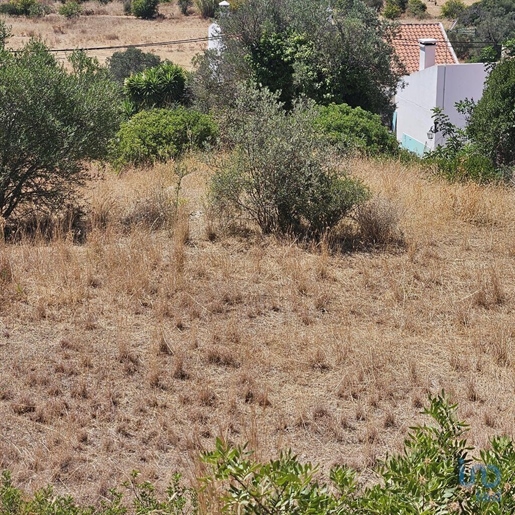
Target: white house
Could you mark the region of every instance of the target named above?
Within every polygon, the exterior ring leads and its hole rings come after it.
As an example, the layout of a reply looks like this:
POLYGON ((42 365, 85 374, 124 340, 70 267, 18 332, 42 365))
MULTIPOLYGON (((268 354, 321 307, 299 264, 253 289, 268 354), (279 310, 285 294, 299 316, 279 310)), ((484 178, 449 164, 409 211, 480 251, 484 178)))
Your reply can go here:
POLYGON ((397 53, 404 64, 409 74, 403 78, 406 86, 396 94, 396 111, 394 117, 394 127, 397 138, 403 147, 420 155, 444 143, 444 137, 434 125, 432 108, 439 107, 449 116, 451 122, 459 127, 465 126, 465 118, 456 111, 455 103, 467 99, 476 101, 481 98, 487 73, 484 64, 460 64, 441 24, 408 24, 411 26, 403 30, 401 25, 400 34, 394 43, 397 53))

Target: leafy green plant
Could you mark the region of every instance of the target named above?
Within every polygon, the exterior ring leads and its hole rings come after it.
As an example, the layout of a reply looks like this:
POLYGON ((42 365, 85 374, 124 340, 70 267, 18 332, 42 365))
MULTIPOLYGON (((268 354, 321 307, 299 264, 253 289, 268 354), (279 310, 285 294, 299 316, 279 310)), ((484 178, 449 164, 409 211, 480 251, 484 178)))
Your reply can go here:
POLYGON ((12 26, 6 24, 4 20, 0 20, 0 50, 4 50, 5 48, 6 41, 12 36, 12 26))
POLYGON ((268 0, 244 1, 227 16, 221 16, 218 22, 224 35, 224 52, 205 51, 204 62, 196 76, 196 92, 203 102, 205 97, 211 106, 223 105, 239 82, 252 82, 273 92, 281 91, 280 99, 288 110, 296 99, 307 97, 322 105, 346 103, 354 107, 358 106, 386 117, 393 112, 393 99, 402 74, 402 67, 391 43, 395 28, 392 24, 379 17, 377 12, 360 0, 331 2, 331 14, 318 3, 305 0, 286 0, 272 3, 268 0))
POLYGON ((393 20, 399 18, 402 14, 402 9, 394 2, 390 0, 386 0, 386 3, 382 14, 386 18, 390 20, 393 20))
POLYGON ((404 452, 381 461, 376 470, 381 483, 365 488, 359 487, 355 473, 347 467, 337 466, 330 471, 330 483, 323 483, 316 479, 317 467, 309 463, 302 464, 290 451, 283 452, 278 459, 263 463, 256 461, 247 446, 232 447, 217 439, 215 450, 203 454, 203 461, 211 468, 203 480, 204 488, 222 492, 222 510, 233 513, 274 514, 278 513, 301 514, 381 515, 386 514, 415 515, 452 514, 512 514, 514 507, 515 451, 512 441, 506 437, 493 437, 490 450, 480 452, 480 462, 472 456, 473 449, 464 436, 469 427, 457 419, 456 408, 443 393, 429 397, 430 405, 423 411, 433 419, 433 424, 413 427, 405 441, 404 452))
POLYGON ((51 8, 42 3, 41 3, 36 0, 13 0, 12 2, 8 2, 0 5, 0 13, 16 16, 39 17, 51 12, 51 8))
POLYGON ((218 7, 218 0, 195 0, 195 5, 200 14, 204 18, 214 18, 215 14, 218 7))
POLYGON ((182 14, 184 15, 188 15, 191 7, 192 7, 194 1, 190 0, 177 0, 177 3, 182 14))
POLYGON ((127 50, 113 53, 111 57, 107 59, 107 65, 110 72, 115 81, 122 85, 123 85, 125 79, 132 75, 157 66, 161 63, 160 57, 149 52, 145 53, 138 48, 130 47, 127 50))
POLYGON ((456 19, 466 8, 466 6, 462 0, 448 0, 441 6, 441 13, 442 17, 449 19, 456 19))
MULTIPOLYGON (((503 178, 503 173, 496 167, 494 162, 487 152, 483 151, 478 143, 471 134, 468 123, 465 128, 460 128, 451 123, 449 118, 441 109, 435 108, 433 117, 435 125, 446 139, 445 144, 439 146, 433 151, 425 155, 424 160, 434 165, 438 174, 444 177, 451 182, 471 180, 480 183, 498 181, 503 178)), ((456 104, 457 110, 469 120, 474 112, 476 107, 474 103, 467 100, 456 104)))
POLYGON ((409 0, 407 5, 406 12, 410 15, 420 19, 427 17, 427 5, 421 0, 409 0))
POLYGON ((112 161, 119 167, 130 165, 141 166, 171 159, 191 148, 200 148, 206 144, 215 142, 217 134, 217 128, 211 117, 193 110, 182 107, 175 109, 153 109, 141 112, 135 115, 128 121, 123 123, 112 146, 112 161))
POLYGON ((315 129, 314 124, 317 112, 312 103, 296 103, 288 113, 278 99, 278 93, 241 86, 236 93, 236 105, 226 115, 224 136, 233 149, 229 157, 218 166, 211 185, 211 201, 216 210, 224 216, 232 215, 234 219, 247 218, 257 223, 263 233, 292 234, 297 236, 318 238, 334 226, 356 205, 368 197, 368 191, 361 183, 336 170, 331 164, 331 147, 315 129))
POLYGON ((147 19, 151 19, 156 17, 158 13, 158 8, 159 0, 131 0, 131 13, 138 18, 147 19))
MULTIPOLYGON (((476 144, 481 154, 490 159, 496 168, 508 171, 515 165, 515 59, 507 58, 495 66, 486 80, 485 87, 482 97, 477 103, 470 115, 468 130, 470 137, 476 144)), ((513 42, 507 44, 508 49, 513 47, 513 42)))
POLYGON ((75 18, 79 17, 82 12, 82 8, 79 3, 73 0, 69 0, 62 4, 59 8, 58 13, 63 16, 69 19, 75 18))
POLYGON ((165 62, 156 66, 130 76, 124 81, 124 92, 128 99, 134 106, 135 111, 145 109, 171 106, 180 103, 184 100, 186 80, 186 74, 183 68, 170 62, 165 62))
POLYGON ((326 107, 321 107, 319 115, 315 121, 315 127, 327 136, 332 144, 338 147, 342 152, 347 153, 357 152, 365 155, 372 156, 383 154, 394 155, 398 154, 398 143, 394 135, 383 125, 379 116, 359 108, 352 108, 346 104, 332 104, 326 107))

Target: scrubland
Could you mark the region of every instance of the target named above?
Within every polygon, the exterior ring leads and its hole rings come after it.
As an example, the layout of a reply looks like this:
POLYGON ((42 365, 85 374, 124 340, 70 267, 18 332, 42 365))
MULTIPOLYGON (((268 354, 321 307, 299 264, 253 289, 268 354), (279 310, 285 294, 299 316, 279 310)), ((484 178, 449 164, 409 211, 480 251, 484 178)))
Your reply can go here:
POLYGON ((375 479, 370 470, 378 458, 400 450, 409 427, 424 420, 419 413, 429 394, 445 389, 460 406, 460 417, 471 423, 470 443, 482 448, 493 433, 514 436, 515 346, 515 195, 512 187, 446 183, 431 177, 414 165, 358 159, 346 165, 353 175, 362 179, 381 200, 375 202, 374 217, 397 222, 404 238, 385 245, 313 245, 261 236, 251 225, 234 233, 220 230, 206 206, 207 184, 212 170, 200 160, 191 157, 177 200, 172 164, 116 175, 98 168, 83 192, 89 203, 89 224, 86 242, 77 245, 65 231, 49 241, 38 237, 0 245, 0 469, 11 469, 15 483, 30 491, 47 484, 82 501, 97 503, 135 469, 162 489, 177 469, 191 482, 199 471, 198 452, 212 448, 216 435, 234 443, 248 442, 262 460, 276 455, 279 449, 290 448, 303 459, 321 463, 324 470, 339 462, 359 468, 363 482, 375 479))
MULTIPOLYGON (((159 6, 160 17, 155 20, 144 20, 124 15, 122 2, 115 1, 104 5, 91 1, 81 3, 83 14, 77 18, 68 19, 56 13, 60 3, 52 4, 56 12, 40 18, 14 17, 6 17, 6 23, 12 27, 13 37, 8 40, 8 47, 15 49, 22 48, 32 37, 41 38, 51 49, 68 49, 98 47, 120 47, 122 48, 102 49, 88 51, 88 55, 97 57, 102 64, 116 51, 124 51, 123 45, 137 45, 202 38, 207 38, 207 30, 210 20, 203 20, 197 15, 183 16, 174 3, 163 4, 159 6)), ((192 68, 191 59, 207 47, 207 41, 200 41, 161 46, 146 46, 141 50, 154 53, 163 59, 167 59, 188 69, 192 68)), ((64 60, 65 52, 56 54, 64 60)))

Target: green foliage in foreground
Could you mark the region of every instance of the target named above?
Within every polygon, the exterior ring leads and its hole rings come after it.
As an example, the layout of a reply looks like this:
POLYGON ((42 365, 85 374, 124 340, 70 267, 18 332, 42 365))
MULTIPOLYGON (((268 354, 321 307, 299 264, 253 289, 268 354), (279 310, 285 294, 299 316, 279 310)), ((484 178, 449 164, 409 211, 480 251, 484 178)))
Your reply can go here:
POLYGON ((364 110, 359 107, 353 108, 345 104, 333 104, 320 108, 320 113, 315 122, 315 127, 328 136, 331 143, 345 153, 356 151, 361 154, 371 156, 383 154, 396 155, 399 150, 398 142, 392 132, 383 125, 379 116, 364 110))
POLYGON ((112 153, 112 161, 119 167, 127 165, 143 166, 172 159, 189 149, 201 148, 207 144, 215 142, 217 135, 217 129, 216 125, 210 116, 184 107, 180 107, 176 109, 153 109, 141 112, 133 116, 129 121, 122 123, 121 127, 113 144, 112 153))
POLYGON ((217 439, 215 449, 201 456, 207 467, 205 476, 200 479, 202 486, 198 490, 182 487, 180 475, 175 475, 164 500, 158 498, 151 483, 137 481, 137 473, 124 485, 129 492, 126 496, 113 489, 110 499, 97 508, 77 506, 71 497, 55 496, 51 488, 43 489, 28 499, 13 485, 9 473, 4 472, 0 481, 0 515, 122 515, 130 513, 141 515, 201 513, 267 514, 312 515, 459 515, 506 515, 515 513, 515 449, 509 437, 492 437, 489 450, 482 450, 476 458, 464 436, 469 426, 456 418, 456 408, 443 393, 429 398, 430 406, 423 411, 433 419, 434 423, 411 428, 402 453, 382 460, 376 470, 378 481, 375 486, 363 487, 358 483, 356 472, 345 466, 336 466, 331 470, 328 481, 324 481, 316 465, 301 462, 289 451, 283 452, 278 459, 263 463, 256 460, 247 446, 233 447, 217 439))

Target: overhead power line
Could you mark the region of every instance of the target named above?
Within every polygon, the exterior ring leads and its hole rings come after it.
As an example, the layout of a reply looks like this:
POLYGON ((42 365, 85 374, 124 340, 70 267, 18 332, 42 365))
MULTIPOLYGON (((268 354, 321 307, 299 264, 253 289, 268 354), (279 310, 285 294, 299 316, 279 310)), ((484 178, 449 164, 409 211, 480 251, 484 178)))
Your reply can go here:
POLYGON ((139 48, 159 46, 166 46, 190 43, 203 42, 207 42, 209 37, 201 37, 199 38, 194 38, 179 40, 157 42, 134 44, 108 46, 86 47, 71 48, 59 49, 49 49, 50 52, 72 52, 76 50, 89 51, 105 50, 129 48, 139 48))

